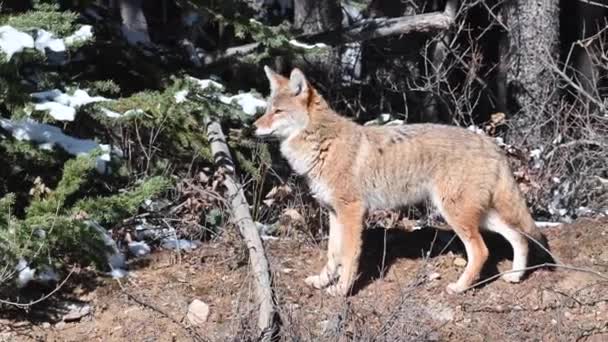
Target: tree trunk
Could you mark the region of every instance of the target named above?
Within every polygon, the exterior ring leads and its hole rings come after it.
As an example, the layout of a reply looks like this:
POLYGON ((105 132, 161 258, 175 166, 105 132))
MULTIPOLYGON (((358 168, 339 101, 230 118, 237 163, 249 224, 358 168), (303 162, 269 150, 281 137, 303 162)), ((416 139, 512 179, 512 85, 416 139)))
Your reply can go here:
MULTIPOLYGON (((428 57, 431 66, 430 71, 433 74, 427 75, 433 79, 433 84, 437 84, 439 86, 441 84, 441 80, 445 75, 445 70, 444 63, 448 53, 448 48, 447 43, 452 40, 453 36, 451 32, 447 31, 437 37, 431 56, 428 57)), ((436 122, 439 122, 441 107, 439 97, 440 94, 429 92, 425 102, 425 121, 436 122)), ((457 13, 459 2, 458 0, 447 0, 443 14, 454 20, 457 13)))
POLYGON ((122 25, 121 29, 124 36, 130 44, 135 45, 139 44, 148 45, 150 44, 150 40, 147 22, 142 9, 143 0, 119 0, 120 12, 122 20, 122 25))
POLYGON ((302 30, 304 34, 311 34, 325 31, 336 30, 341 27, 342 14, 341 10, 340 1, 332 0, 298 0, 294 2, 294 26, 302 30))
POLYGON ((538 147, 542 143, 541 120, 552 114, 556 85, 551 71, 545 67, 547 62, 551 63, 559 60, 559 0, 512 0, 505 3, 502 10, 505 21, 509 29, 501 43, 501 59, 500 78, 506 82, 502 96, 508 96, 505 100, 510 116, 511 128, 509 134, 510 141, 517 139, 519 144, 525 143, 520 138, 525 138, 527 143, 538 147))
MULTIPOLYGON (((302 30, 303 34, 308 35, 330 31, 339 31, 342 26, 342 10, 339 0, 298 0, 294 2, 294 24, 295 28, 302 30)), ((317 80, 327 84, 337 84, 341 78, 342 72, 341 47, 333 47, 317 54, 304 56, 303 61, 294 61, 298 64, 310 74, 318 75, 317 80)))

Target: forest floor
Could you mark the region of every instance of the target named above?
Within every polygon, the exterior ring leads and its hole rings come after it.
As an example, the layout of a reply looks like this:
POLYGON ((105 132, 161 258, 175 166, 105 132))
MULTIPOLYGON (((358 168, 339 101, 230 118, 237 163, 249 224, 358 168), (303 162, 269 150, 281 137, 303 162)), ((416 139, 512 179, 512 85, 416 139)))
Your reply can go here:
MULTIPOLYGON (((414 231, 371 229, 366 232, 361 279, 356 293, 347 299, 330 297, 323 292, 305 287, 304 278, 319 271, 324 262, 326 241, 316 243, 310 239, 287 237, 266 241, 282 321, 281 336, 283 340, 326 341, 531 341, 608 341, 608 220, 584 219, 571 224, 543 229, 553 253, 561 264, 573 266, 578 269, 560 267, 534 270, 521 284, 510 284, 498 279, 459 295, 447 294, 445 286, 456 279, 463 269, 462 246, 457 239, 449 245, 451 233, 428 229, 414 231), (424 257, 431 245, 433 250, 429 257, 424 257)), ((255 308, 252 304, 253 288, 245 251, 236 235, 227 234, 221 239, 206 243, 191 253, 155 252, 131 265, 130 277, 121 281, 78 274, 51 301, 25 312, 17 310, 0 314, 0 341, 188 341, 196 339, 215 341, 246 340, 255 325, 255 308), (53 302, 68 299, 90 304, 91 312, 78 321, 53 323, 45 320, 41 312, 49 311, 53 302), (189 303, 196 298, 209 305, 210 313, 205 323, 195 327, 186 318, 189 303)), ((510 250, 502 239, 489 236, 486 240, 493 256, 485 272, 485 277, 510 268, 510 250)))

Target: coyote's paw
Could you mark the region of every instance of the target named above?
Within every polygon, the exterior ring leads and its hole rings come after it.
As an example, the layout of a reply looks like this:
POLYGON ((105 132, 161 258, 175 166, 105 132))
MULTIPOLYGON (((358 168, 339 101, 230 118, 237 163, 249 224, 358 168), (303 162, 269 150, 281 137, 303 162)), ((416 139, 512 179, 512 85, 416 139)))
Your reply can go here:
POLYGON ((508 273, 501 276, 502 279, 510 283, 518 283, 520 282, 523 275, 523 273, 521 272, 511 272, 513 273, 508 273))
POLYGON ((317 289, 321 289, 329 285, 322 281, 321 277, 318 275, 313 275, 315 276, 310 276, 305 279, 305 283, 309 286, 317 289))
POLYGON ((330 295, 336 297, 344 297, 348 295, 348 288, 345 286, 339 283, 327 287, 326 292, 330 295))
POLYGON ((462 293, 469 287, 467 286, 463 286, 457 283, 451 283, 447 285, 446 290, 448 293, 453 294, 457 294, 462 293))

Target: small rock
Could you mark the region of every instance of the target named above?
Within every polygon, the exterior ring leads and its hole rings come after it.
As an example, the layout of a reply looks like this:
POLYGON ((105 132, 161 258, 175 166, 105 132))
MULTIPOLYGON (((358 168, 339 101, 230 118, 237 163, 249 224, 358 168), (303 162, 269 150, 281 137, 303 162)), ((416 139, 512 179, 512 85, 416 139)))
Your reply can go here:
POLYGON ((456 257, 453 262, 454 265, 460 267, 465 267, 467 263, 467 262, 464 258, 460 257, 456 257))
POLYGON ((428 277, 430 281, 431 281, 435 280, 440 279, 441 275, 437 272, 433 272, 435 273, 431 273, 428 277))
POLYGON ((557 325, 557 320, 553 319, 551 321, 552 326, 553 325, 557 325))
POLYGON ((66 324, 66 323, 62 321, 55 324, 55 328, 59 330, 61 330, 65 328, 66 324))
POLYGON ((205 303, 197 299, 196 299, 189 304, 188 310, 187 317, 191 324, 196 325, 200 325, 206 322, 209 315, 209 306, 205 303))
POLYGON ((564 311, 564 316, 567 318, 571 318, 572 316, 572 314, 570 312, 566 311, 565 313, 564 311))
POLYGON ((43 322, 42 324, 42 328, 47 329, 49 329, 51 326, 52 325, 48 322, 43 322))
POLYGON ((288 274, 292 272, 294 270, 290 268, 285 268, 281 270, 283 271, 282 272, 286 274, 288 274))
POLYGON ((68 306, 69 312, 63 316, 63 321, 67 322, 74 321, 78 320, 87 315, 91 313, 91 309, 90 305, 86 304, 82 305, 74 303, 68 306))

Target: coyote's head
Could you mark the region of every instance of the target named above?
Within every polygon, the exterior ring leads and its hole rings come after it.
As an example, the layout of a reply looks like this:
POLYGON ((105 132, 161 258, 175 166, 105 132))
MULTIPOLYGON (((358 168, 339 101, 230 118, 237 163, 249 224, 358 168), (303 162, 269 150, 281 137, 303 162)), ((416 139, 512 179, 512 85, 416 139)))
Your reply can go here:
POLYGON ((256 120, 254 124, 256 128, 255 135, 261 137, 266 137, 270 136, 284 139, 303 130, 307 125, 309 121, 308 107, 312 89, 308 83, 303 73, 297 68, 293 69, 289 79, 275 72, 267 66, 263 67, 270 84, 271 92, 265 114, 256 120))

